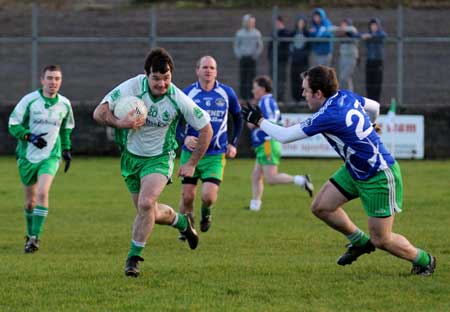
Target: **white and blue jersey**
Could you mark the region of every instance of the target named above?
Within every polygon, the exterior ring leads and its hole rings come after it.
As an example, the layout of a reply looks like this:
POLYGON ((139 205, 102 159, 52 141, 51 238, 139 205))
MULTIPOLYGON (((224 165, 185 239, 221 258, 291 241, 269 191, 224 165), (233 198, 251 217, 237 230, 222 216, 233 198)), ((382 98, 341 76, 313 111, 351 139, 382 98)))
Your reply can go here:
POLYGON ((322 133, 343 160, 352 177, 358 180, 365 180, 376 175, 378 171, 383 170, 393 165, 395 161, 393 157, 387 150, 376 133, 368 116, 364 110, 365 98, 347 90, 340 90, 326 101, 319 110, 311 117, 301 123, 302 129, 306 135, 311 136, 322 133))
MULTIPOLYGON (((198 106, 207 111, 211 118, 211 124, 213 131, 211 142, 206 152, 206 155, 214 155, 226 152, 228 141, 227 127, 228 121, 228 112, 232 115, 234 123, 233 132, 233 138, 231 144, 236 146, 242 129, 242 118, 240 114, 241 109, 236 94, 232 88, 217 81, 216 80, 214 88, 210 91, 203 90, 199 82, 194 83, 183 90, 185 94, 193 100, 198 106)), ((189 125, 187 125, 183 136, 193 136, 198 137, 198 131, 189 125)), ((183 149, 188 150, 184 144, 183 149)))
MULTIPOLYGON (((281 124, 281 114, 278 105, 272 95, 273 94, 266 94, 259 100, 258 105, 262 112, 265 119, 273 123, 277 124, 281 124)), ((262 144, 266 141, 272 138, 262 130, 258 128, 251 131, 251 141, 252 147, 256 148, 257 147, 262 144)))

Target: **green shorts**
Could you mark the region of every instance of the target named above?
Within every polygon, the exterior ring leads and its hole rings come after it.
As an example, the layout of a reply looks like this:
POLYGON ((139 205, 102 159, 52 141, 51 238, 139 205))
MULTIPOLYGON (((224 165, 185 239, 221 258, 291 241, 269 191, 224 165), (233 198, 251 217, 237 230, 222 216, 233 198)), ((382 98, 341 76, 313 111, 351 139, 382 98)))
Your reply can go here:
POLYGON ((275 140, 269 140, 267 141, 255 148, 256 158, 256 162, 261 165, 279 165, 281 157, 281 143, 275 140))
MULTIPOLYGON (((223 180, 224 170, 226 163, 225 154, 218 154, 214 155, 205 155, 199 162, 196 167, 193 177, 190 179, 183 179, 183 180, 195 181, 199 178, 203 181, 210 179, 219 181, 219 182, 223 180)), ((181 153, 180 160, 180 164, 183 165, 187 163, 192 153, 183 149, 181 153)))
POLYGON ((134 155, 126 150, 122 153, 121 160, 121 173, 128 188, 131 193, 138 193, 140 190, 141 179, 148 174, 157 173, 164 175, 170 180, 172 176, 174 166, 175 152, 171 151, 165 154, 149 157, 145 157, 134 155))
POLYGON ((341 192, 345 196, 350 200, 355 198, 360 197, 367 215, 371 217, 388 217, 392 215, 396 212, 401 212, 403 192, 402 180, 400 168, 396 161, 392 167, 381 171, 371 178, 367 180, 355 180, 350 174, 344 164, 339 170, 335 172, 330 180, 341 192))
POLYGON ((23 185, 29 186, 33 185, 37 182, 38 176, 43 174, 47 174, 55 176, 57 171, 59 167, 59 158, 55 157, 51 157, 41 161, 38 163, 30 163, 27 159, 21 158, 17 159, 17 163, 19 171, 20 178, 23 185))

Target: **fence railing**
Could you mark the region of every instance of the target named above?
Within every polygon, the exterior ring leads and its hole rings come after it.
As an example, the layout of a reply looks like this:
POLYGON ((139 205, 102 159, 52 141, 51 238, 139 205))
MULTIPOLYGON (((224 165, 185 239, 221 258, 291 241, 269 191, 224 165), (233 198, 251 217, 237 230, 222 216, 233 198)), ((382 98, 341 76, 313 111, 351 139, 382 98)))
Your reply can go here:
MULTIPOLYGON (((0 44, 4 45, 13 44, 30 44, 30 74, 31 89, 36 89, 38 85, 39 70, 38 66, 39 62, 39 49, 41 44, 87 44, 91 43, 118 44, 136 43, 147 44, 150 48, 159 44, 176 43, 184 43, 188 44, 199 43, 232 43, 235 37, 227 36, 217 36, 213 37, 195 36, 162 36, 158 35, 158 16, 156 7, 150 7, 148 10, 148 36, 124 37, 120 36, 77 36, 71 37, 65 36, 61 37, 57 36, 41 36, 39 32, 39 6, 33 3, 31 11, 31 36, 0 37, 0 44)), ((403 104, 404 76, 404 60, 405 56, 404 45, 409 44, 446 43, 450 43, 450 37, 414 37, 404 36, 404 22, 403 7, 399 5, 396 12, 397 28, 395 36, 390 36, 385 39, 387 44, 394 44, 396 47, 396 62, 395 60, 396 74, 395 95, 400 106, 403 104)), ((274 96, 277 97, 278 88, 278 78, 276 74, 278 67, 278 48, 280 42, 289 41, 293 41, 293 38, 279 38, 274 26, 273 31, 271 36, 263 36, 263 41, 266 43, 272 42, 273 50, 271 65, 274 88, 274 96)), ((334 37, 329 39, 311 38, 305 39, 310 42, 317 42, 330 41, 339 43, 347 39, 334 37)), ((272 25, 275 25, 275 20, 279 13, 279 9, 275 6, 272 10, 272 25)))

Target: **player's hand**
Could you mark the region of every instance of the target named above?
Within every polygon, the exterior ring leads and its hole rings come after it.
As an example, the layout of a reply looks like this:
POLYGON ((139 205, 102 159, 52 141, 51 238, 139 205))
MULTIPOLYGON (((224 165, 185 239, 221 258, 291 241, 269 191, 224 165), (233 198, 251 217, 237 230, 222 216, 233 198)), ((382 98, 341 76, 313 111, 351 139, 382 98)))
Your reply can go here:
POLYGON ((71 151, 69 150, 63 150, 62 154, 62 158, 63 158, 65 162, 64 173, 65 173, 69 170, 72 158, 71 151))
POLYGON ((136 110, 132 109, 127 115, 127 116, 122 119, 121 119, 117 122, 118 126, 118 128, 129 129, 133 129, 135 130, 139 128, 145 124, 146 119, 142 116, 137 117, 137 119, 134 115, 136 110))
POLYGON ((192 177, 194 174, 195 170, 195 166, 192 166, 188 161, 187 163, 181 166, 178 171, 178 176, 181 177, 192 177))
POLYGON ((38 148, 41 149, 47 146, 47 141, 41 137, 45 136, 48 133, 42 133, 37 135, 32 133, 30 133, 27 138, 27 141, 31 142, 34 145, 38 148))
POLYGON ((241 110, 241 113, 243 117, 246 121, 259 127, 259 123, 263 116, 261 109, 256 105, 254 106, 250 104, 247 104, 247 106, 243 106, 241 110))
POLYGON ((379 125, 381 124, 375 123, 372 125, 374 129, 377 134, 381 135, 382 131, 382 127, 379 125))
POLYGON ((236 147, 231 144, 228 144, 227 146, 226 157, 229 158, 235 158, 237 153, 237 151, 236 147))
POLYGON ((184 141, 184 145, 189 149, 187 150, 193 151, 195 148, 197 144, 198 140, 198 138, 194 136, 186 136, 185 140, 184 141))

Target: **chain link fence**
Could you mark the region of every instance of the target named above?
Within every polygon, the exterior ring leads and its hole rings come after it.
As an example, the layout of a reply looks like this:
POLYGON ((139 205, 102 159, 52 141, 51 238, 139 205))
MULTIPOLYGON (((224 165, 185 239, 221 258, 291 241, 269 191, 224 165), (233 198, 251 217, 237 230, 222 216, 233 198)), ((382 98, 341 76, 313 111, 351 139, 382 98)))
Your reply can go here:
MULTIPOLYGON (((73 136, 80 153, 99 154, 108 153, 112 150, 104 129, 95 125, 90 118, 92 109, 110 89, 122 81, 143 72, 144 58, 152 46, 162 46, 171 53, 175 61, 174 83, 181 89, 195 81, 195 64, 200 56, 210 54, 218 60, 219 80, 239 91, 238 64, 232 48, 235 32, 240 28, 242 16, 248 12, 256 16, 256 27, 263 33, 264 50, 258 61, 257 74, 269 74, 277 69, 276 49, 271 60, 268 56, 268 44, 272 42, 275 49, 281 41, 273 33, 274 18, 279 15, 283 17, 287 28, 292 30, 297 14, 303 14, 309 18, 313 8, 302 10, 283 8, 248 10, 238 9, 161 9, 154 7, 134 7, 82 10, 50 10, 33 5, 26 9, 0 9, 0 96, 1 110, 0 135, 4 143, 0 150, 1 154, 13 152, 14 141, 7 133, 7 119, 12 108, 22 96, 39 86, 39 69, 50 63, 60 64, 63 68, 64 80, 61 93, 73 101, 78 126, 73 136)), ((396 98, 401 112, 426 115, 426 152, 427 157, 450 156, 450 148, 444 137, 450 135, 450 81, 446 78, 450 68, 450 30, 449 9, 416 9, 399 7, 395 9, 378 10, 371 8, 327 8, 327 15, 335 25, 345 18, 351 18, 360 32, 366 32, 369 18, 379 17, 388 36, 384 48, 385 57, 381 102, 383 111, 388 108, 391 98, 396 98), (433 125, 448 125, 442 130, 434 130, 433 125), (427 141, 430 134, 435 139, 431 145, 427 141), (436 136, 442 137, 442 143, 436 144, 436 136)), ((355 91, 365 96, 365 64, 366 50, 363 42, 359 42, 360 60, 353 77, 355 91)), ((299 87, 291 85, 290 78, 286 78, 282 111, 289 112, 305 111, 306 106, 295 101, 291 95, 291 89, 299 87)), ((337 65, 340 38, 333 38, 333 66, 337 65)), ((278 78, 274 76, 275 96, 282 92, 278 87, 278 78)))

